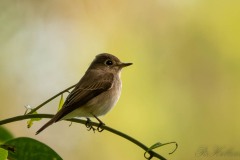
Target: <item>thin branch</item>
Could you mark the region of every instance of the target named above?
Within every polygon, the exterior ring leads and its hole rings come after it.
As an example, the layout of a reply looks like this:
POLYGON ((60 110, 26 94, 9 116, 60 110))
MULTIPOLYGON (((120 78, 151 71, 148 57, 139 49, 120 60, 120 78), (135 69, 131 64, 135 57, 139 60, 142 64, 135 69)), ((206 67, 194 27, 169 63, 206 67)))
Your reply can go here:
MULTIPOLYGON (((151 157, 155 157, 161 160, 165 160, 167 159, 157 153, 151 150, 152 151, 148 151, 149 147, 148 147, 139 141, 128 135, 112 128, 105 125, 102 126, 103 129, 113 133, 130 141, 135 144, 141 148, 145 151, 149 153, 151 157)), ((13 122, 27 119, 36 118, 51 118, 55 115, 47 114, 26 114, 28 115, 23 115, 10 118, 3 120, 0 121, 0 125, 2 125, 13 122)), ((69 121, 84 124, 86 124, 87 121, 85 120, 73 118, 66 121, 69 121)), ((95 122, 90 121, 89 124, 93 126, 98 126, 99 124, 95 122)))
POLYGON ((26 114, 32 114, 33 113, 42 107, 46 104, 48 103, 60 95, 66 92, 69 92, 67 91, 75 87, 76 85, 77 84, 73 85, 62 91, 52 97, 41 104, 33 109, 28 113, 26 114))

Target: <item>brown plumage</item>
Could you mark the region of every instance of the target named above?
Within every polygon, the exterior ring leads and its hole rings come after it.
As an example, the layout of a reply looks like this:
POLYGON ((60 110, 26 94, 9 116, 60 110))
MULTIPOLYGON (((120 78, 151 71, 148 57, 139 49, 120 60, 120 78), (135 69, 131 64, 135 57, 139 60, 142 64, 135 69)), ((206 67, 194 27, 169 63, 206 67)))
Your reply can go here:
POLYGON ((61 120, 76 117, 90 117, 97 116, 95 117, 101 116, 107 113, 117 102, 120 96, 121 92, 121 86, 122 86, 120 78, 120 73, 122 68, 130 65, 133 63, 123 63, 116 57, 110 54, 104 53, 96 56, 96 57, 82 78, 66 99, 61 110, 49 121, 35 133, 38 134, 50 125, 61 120))

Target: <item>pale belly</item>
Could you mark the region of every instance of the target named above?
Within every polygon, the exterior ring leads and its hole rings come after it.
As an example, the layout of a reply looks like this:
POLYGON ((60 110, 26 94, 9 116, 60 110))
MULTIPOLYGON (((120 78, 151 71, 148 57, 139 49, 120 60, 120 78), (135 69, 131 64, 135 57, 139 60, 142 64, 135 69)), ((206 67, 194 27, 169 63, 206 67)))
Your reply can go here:
POLYGON ((102 93, 88 102, 83 106, 81 106, 62 118, 63 119, 67 119, 75 117, 90 117, 97 116, 97 117, 105 115, 107 113, 115 106, 119 99, 121 94, 121 90, 122 86, 120 81, 119 85, 113 85, 119 87, 114 87, 102 93))

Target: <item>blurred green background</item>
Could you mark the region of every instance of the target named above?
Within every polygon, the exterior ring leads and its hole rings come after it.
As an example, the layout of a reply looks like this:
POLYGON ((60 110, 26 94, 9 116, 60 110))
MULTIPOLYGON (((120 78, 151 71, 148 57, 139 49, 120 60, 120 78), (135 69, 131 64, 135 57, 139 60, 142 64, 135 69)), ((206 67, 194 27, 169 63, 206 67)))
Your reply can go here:
MULTIPOLYGON (((171 145, 155 150, 168 159, 176 160, 183 159, 200 159, 205 157, 197 157, 196 154, 201 146, 205 146, 210 150, 215 146, 223 146, 240 152, 240 130, 239 119, 240 107, 240 1, 234 0, 227 1, 223 0, 171 0, 167 1, 159 0, 148 1, 140 0, 125 1, 105 0, 98 1, 88 0, 77 1, 53 0, 32 1, 28 0, 0 0, 0 98, 1 102, 0 119, 3 119, 23 114, 25 110, 24 105, 36 106, 60 91, 76 83, 84 73, 96 54, 104 52, 112 53, 125 62, 133 62, 134 65, 123 70, 122 76, 123 84, 122 96, 114 109, 101 119, 108 125, 132 136, 149 146, 158 141, 163 142, 176 141, 179 145, 178 150, 172 155, 167 155, 175 147, 171 145)), ((103 159, 107 160, 138 159, 144 159, 143 155, 144 151, 131 143, 108 132, 96 133, 88 132, 84 125, 74 124, 70 127, 68 122, 60 122, 53 125, 39 135, 35 136, 36 130, 45 123, 46 119, 34 124, 32 128, 27 129, 26 121, 17 122, 6 125, 16 136, 27 136, 38 139, 51 147, 65 159, 103 159)), ((55 113, 58 106, 58 98, 39 111, 43 113, 55 113)), ((225 159, 236 159, 236 157, 229 156, 225 159)))

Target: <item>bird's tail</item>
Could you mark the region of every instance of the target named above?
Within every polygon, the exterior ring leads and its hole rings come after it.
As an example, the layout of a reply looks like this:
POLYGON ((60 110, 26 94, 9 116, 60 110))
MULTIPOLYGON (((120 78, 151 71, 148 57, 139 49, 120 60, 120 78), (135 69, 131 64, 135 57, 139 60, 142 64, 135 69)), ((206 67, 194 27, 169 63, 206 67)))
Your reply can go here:
POLYGON ((36 136, 38 134, 52 124, 59 121, 63 119, 65 114, 67 114, 72 111, 67 109, 69 108, 63 108, 58 112, 57 113, 51 120, 50 120, 44 125, 36 132, 36 136))
MULTIPOLYGON (((64 116, 65 110, 67 109, 63 108, 58 112, 57 113, 51 120, 50 120, 44 125, 36 132, 36 136, 38 134, 52 124, 61 120, 64 116)), ((68 113, 67 111, 66 114, 68 113)))
POLYGON ((50 120, 44 125, 36 132, 36 136, 38 134, 49 126, 55 122, 55 119, 53 118, 50 120))

